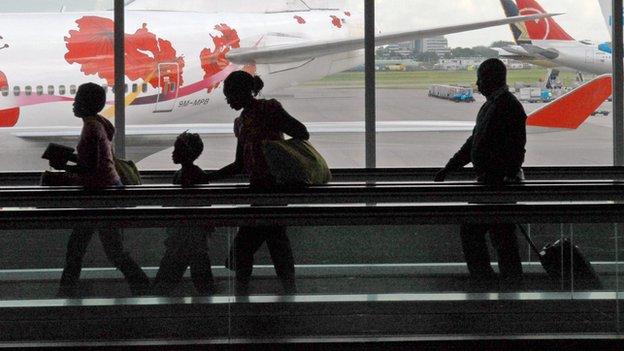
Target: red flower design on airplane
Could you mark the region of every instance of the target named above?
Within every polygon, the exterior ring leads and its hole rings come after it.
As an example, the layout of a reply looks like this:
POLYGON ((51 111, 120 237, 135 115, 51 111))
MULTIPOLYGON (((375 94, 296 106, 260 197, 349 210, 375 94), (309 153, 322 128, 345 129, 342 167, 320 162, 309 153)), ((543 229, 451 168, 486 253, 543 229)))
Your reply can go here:
MULTIPOLYGON (((97 75, 101 78, 106 80, 109 85, 114 85, 114 23, 111 19, 93 16, 84 16, 76 21, 79 30, 69 30, 69 37, 64 37, 68 51, 65 55, 66 61, 71 64, 76 63, 81 64, 81 71, 87 75, 97 75)), ((184 58, 176 55, 176 51, 169 41, 157 37, 147 29, 147 24, 144 25, 133 34, 125 34, 125 74, 132 81, 142 79, 148 82, 154 87, 159 87, 158 64, 175 62, 179 64, 180 86, 183 81, 182 76, 184 64, 184 58)), ((175 81, 175 77, 167 77, 167 74, 161 74, 160 80, 170 80, 175 81)), ((174 76, 176 72, 168 73, 174 76)))
POLYGON ((340 28, 342 28, 342 20, 336 16, 334 15, 329 16, 332 18, 332 23, 335 27, 340 28))
POLYGON ((158 63, 170 63, 174 62, 178 64, 179 72, 179 85, 183 84, 182 74, 184 65, 184 57, 176 57, 176 51, 169 41, 157 37, 147 29, 147 25, 143 24, 142 28, 138 29, 133 35, 126 34, 125 50, 126 60, 126 74, 130 80, 145 79, 154 87, 163 86, 165 81, 176 81, 176 72, 167 71, 160 73, 160 77, 158 77, 158 63))
POLYGON ((77 63, 81 65, 81 71, 87 75, 97 75, 101 78, 107 81, 109 85, 114 85, 114 50, 113 21, 107 18, 92 16, 86 16, 76 20, 79 30, 69 30, 69 37, 64 37, 68 51, 65 55, 65 59, 69 64, 77 63))
POLYGON ((304 18, 300 16, 294 16, 294 20, 295 18, 299 24, 305 24, 306 22, 304 18))
MULTIPOLYGON (((215 30, 221 33, 221 35, 211 36, 214 46, 214 50, 207 48, 203 49, 200 54, 200 59, 202 68, 205 72, 204 79, 207 79, 222 71, 229 66, 230 62, 227 60, 226 55, 232 48, 240 48, 240 39, 236 30, 231 28, 226 24, 222 24, 215 26, 215 30)), ((209 93, 219 86, 220 80, 210 85, 207 90, 209 93)), ((253 70, 255 73, 255 65, 253 70)))
POLYGON ((352 16, 351 15, 351 12, 347 11, 345 11, 344 14, 348 17, 352 16))
MULTIPOLYGON (((17 122, 19 117, 20 111, 19 107, 13 107, 15 108, 4 109, 0 109, 0 127, 13 127, 17 122)), ((0 70, 0 91, 6 91, 9 87, 8 80, 5 74, 0 70)))

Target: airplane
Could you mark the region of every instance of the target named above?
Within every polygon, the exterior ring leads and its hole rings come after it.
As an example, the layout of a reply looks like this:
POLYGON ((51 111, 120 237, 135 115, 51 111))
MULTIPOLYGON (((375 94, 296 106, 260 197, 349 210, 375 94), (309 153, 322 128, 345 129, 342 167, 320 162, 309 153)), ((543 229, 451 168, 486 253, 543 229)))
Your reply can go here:
MULTIPOLYGON (((612 36, 612 26, 613 22, 612 9, 612 0, 599 0, 599 4, 606 24, 609 31, 610 36, 612 36)), ((599 45, 600 50, 605 52, 612 53, 612 46, 610 42, 605 42, 599 45)))
MULTIPOLYGON (((225 104, 221 83, 230 72, 241 69, 260 75, 265 81, 265 93, 300 83, 318 79, 363 64, 363 14, 344 7, 344 0, 327 1, 325 6, 311 6, 315 1, 288 0, 263 2, 256 6, 242 0, 225 2, 183 0, 175 2, 136 0, 127 5, 125 22, 127 134, 137 136, 174 135, 186 129, 203 131, 207 133, 231 133, 231 125, 226 128, 208 123, 179 124, 191 117, 205 116, 208 109, 225 104), (248 8, 262 6, 258 11, 248 8), (228 12, 236 8, 246 10, 228 12)), ((46 13, 0 14, 0 129, 22 138, 77 137, 80 132, 80 121, 71 114, 71 104, 78 86, 91 80, 107 88, 109 100, 113 101, 113 28, 112 11, 83 13, 46 13)), ((546 18, 548 13, 389 33, 378 31, 375 44, 380 45, 507 24, 520 21, 546 18)), ((313 126, 311 131, 353 130, 352 125, 313 126)), ((102 113, 109 119, 115 114, 111 102, 102 113)))
MULTIPOLYGON (((612 35, 612 26, 613 22, 612 9, 612 0, 598 0, 605 22, 609 31, 610 35, 612 35)), ((604 43, 607 44, 609 43, 604 43)))
MULTIPOLYGON (((502 48, 510 54, 503 54, 503 56, 533 63, 549 68, 560 67, 571 69, 575 71, 600 75, 612 72, 611 50, 605 50, 605 44, 597 45, 587 41, 578 41, 571 37, 552 17, 538 20, 511 24, 510 25, 516 44, 502 48)), ((536 0, 516 0, 517 5, 511 0, 499 0, 507 16, 512 17, 519 15, 546 13, 536 0)))

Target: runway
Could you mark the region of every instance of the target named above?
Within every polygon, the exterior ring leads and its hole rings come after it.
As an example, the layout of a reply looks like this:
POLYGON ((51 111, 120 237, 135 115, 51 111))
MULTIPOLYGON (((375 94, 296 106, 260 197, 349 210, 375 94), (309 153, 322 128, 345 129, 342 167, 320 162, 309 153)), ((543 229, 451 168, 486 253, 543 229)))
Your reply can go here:
MULTIPOLYGON (((579 129, 570 131, 553 130, 545 128, 529 128, 525 166, 567 165, 610 165, 612 161, 612 116, 591 116, 579 129)), ((395 125, 402 123, 414 125, 423 122, 438 124, 441 128, 449 124, 472 124, 485 98, 477 94, 475 103, 456 103, 427 96, 427 90, 405 89, 377 89, 377 118, 379 122, 395 125)), ((458 131, 398 131, 394 129, 377 133, 377 167, 435 167, 443 165, 459 148, 470 133, 468 128, 458 131)), ((263 98, 277 98, 290 114, 310 125, 330 122, 353 123, 362 123, 364 118, 364 90, 360 88, 302 87, 289 88, 263 98)), ((364 134, 359 132, 312 133, 312 142, 333 168, 353 168, 364 167, 365 153, 364 134)), ((34 140, 13 136, 10 130, 0 130, 0 171, 37 171, 48 168, 46 162, 40 158, 49 140, 34 140)), ((129 137, 127 141, 127 157, 136 161, 140 169, 175 169, 170 157, 174 139, 173 135, 169 137, 129 137)), ((197 164, 206 169, 217 169, 233 160, 236 141, 232 134, 220 135, 208 135, 203 138, 205 149, 197 164)), ((209 123, 230 124, 238 113, 225 106, 208 111, 203 115, 182 120, 173 118, 171 122, 177 124, 209 123)), ((525 104, 525 109, 529 113, 543 104, 525 104)), ((60 141, 71 146, 75 146, 75 139, 70 138, 60 141)), ((600 109, 612 111, 612 104, 607 101, 600 109)))

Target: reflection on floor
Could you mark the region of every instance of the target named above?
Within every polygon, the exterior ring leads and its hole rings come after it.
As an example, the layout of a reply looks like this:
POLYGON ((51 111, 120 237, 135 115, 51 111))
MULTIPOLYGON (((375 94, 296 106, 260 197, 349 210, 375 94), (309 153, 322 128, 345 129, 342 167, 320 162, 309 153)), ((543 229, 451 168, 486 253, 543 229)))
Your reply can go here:
MULTIPOLYGON (((466 275, 448 275, 390 276, 378 276, 304 277, 297 280, 298 291, 299 295, 338 295, 361 294, 394 294, 492 292, 512 292, 516 290, 500 286, 492 286, 486 287, 473 285, 466 275)), ((0 300, 47 299, 55 298, 58 286, 58 282, 51 280, 43 281, 0 281, 0 300)), ((81 282, 80 297, 87 298, 118 298, 129 297, 130 293, 126 283, 121 279, 83 279, 81 282)), ((516 291, 529 292, 550 292, 563 291, 546 274, 525 274, 525 280, 522 288, 516 291)), ((272 277, 253 277, 251 284, 250 295, 281 295, 280 281, 272 277)), ((217 289, 216 296, 233 296, 234 276, 230 278, 220 278, 216 279, 217 289)), ((171 296, 180 297, 197 296, 190 279, 186 278, 171 296)), ((617 288, 615 276, 601 276, 605 291, 613 291, 617 288)))

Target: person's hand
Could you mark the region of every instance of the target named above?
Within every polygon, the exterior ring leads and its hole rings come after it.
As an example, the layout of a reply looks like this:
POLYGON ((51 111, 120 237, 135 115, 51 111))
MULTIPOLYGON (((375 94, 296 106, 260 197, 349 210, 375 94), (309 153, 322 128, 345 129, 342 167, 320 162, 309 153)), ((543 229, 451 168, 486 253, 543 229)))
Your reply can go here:
POLYGON ((434 177, 434 181, 437 182, 443 182, 445 179, 448 173, 447 169, 445 168, 443 168, 437 172, 434 177))
POLYGON ((66 164, 67 163, 66 161, 54 160, 50 160, 49 163, 51 167, 57 170, 65 170, 66 164))

